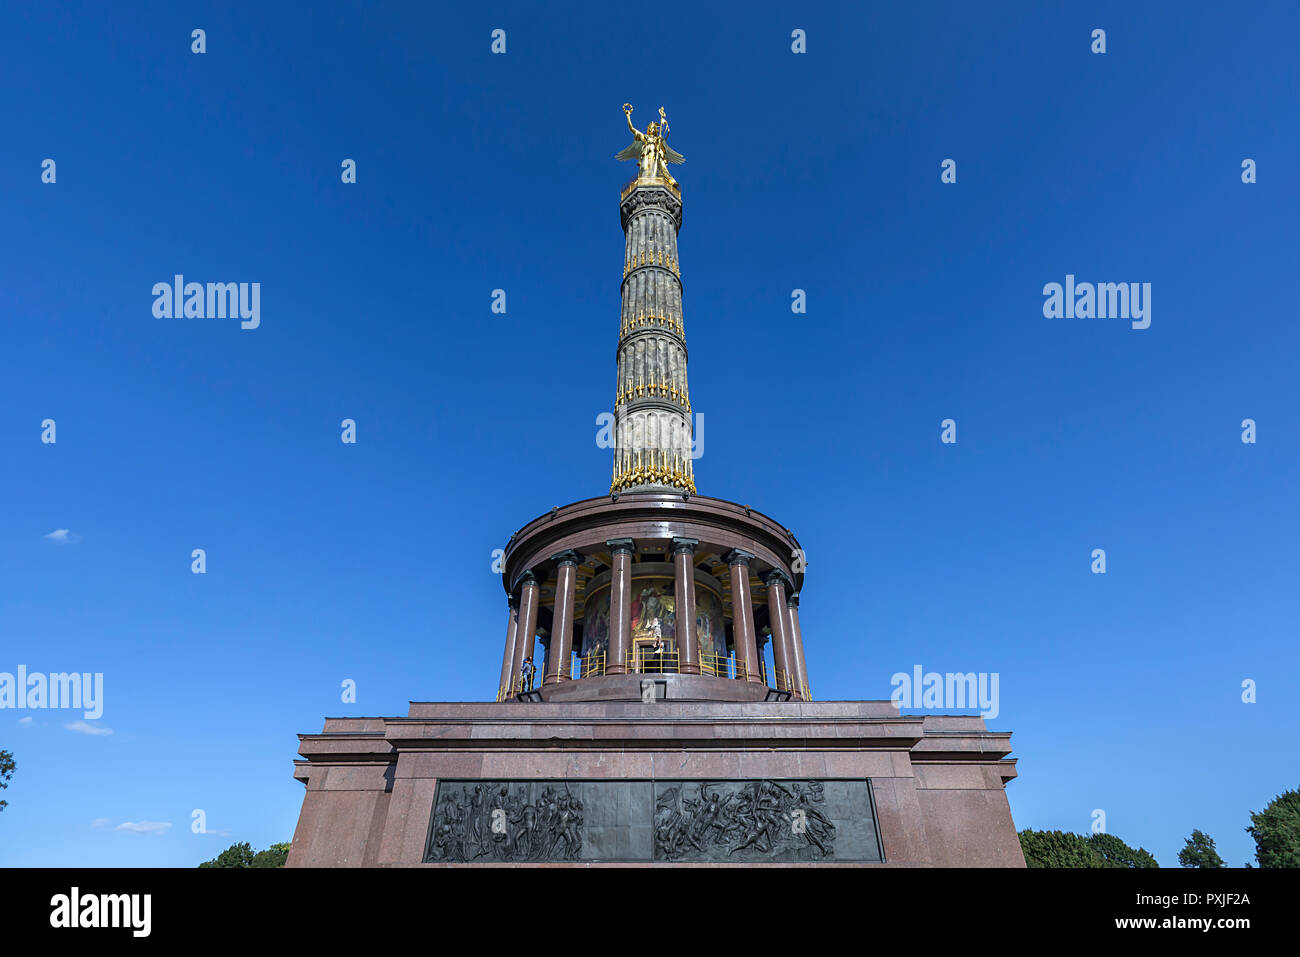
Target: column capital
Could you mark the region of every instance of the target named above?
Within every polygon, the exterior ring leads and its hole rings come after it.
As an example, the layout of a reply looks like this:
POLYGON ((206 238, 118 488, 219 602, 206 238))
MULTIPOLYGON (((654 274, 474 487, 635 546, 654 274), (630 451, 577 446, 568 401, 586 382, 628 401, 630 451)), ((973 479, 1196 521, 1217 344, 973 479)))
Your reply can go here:
POLYGON ((743 565, 747 566, 756 556, 752 553, 739 549, 733 549, 724 556, 724 560, 730 565, 743 565))
POLYGON ((569 565, 577 565, 581 562, 582 558, 576 551, 570 550, 565 550, 551 556, 551 560, 556 561, 560 566, 569 565))
POLYGON ((531 585, 532 586, 538 586, 536 576, 531 568, 523 571, 520 575, 516 584, 520 590, 531 585))
POLYGON ((772 569, 763 575, 763 580, 766 585, 781 584, 787 588, 792 587, 792 583, 786 574, 779 569, 772 569))
POLYGON ((606 547, 610 548, 613 554, 618 554, 623 552, 634 553, 635 549, 635 541, 631 538, 623 538, 619 539, 609 540, 605 542, 606 547))
POLYGON ((672 538, 672 554, 676 555, 680 553, 687 552, 693 553, 699 541, 695 539, 676 537, 672 538))
POLYGON ((796 592, 787 595, 787 604, 796 608, 799 606, 799 599, 800 597, 798 592, 796 592))

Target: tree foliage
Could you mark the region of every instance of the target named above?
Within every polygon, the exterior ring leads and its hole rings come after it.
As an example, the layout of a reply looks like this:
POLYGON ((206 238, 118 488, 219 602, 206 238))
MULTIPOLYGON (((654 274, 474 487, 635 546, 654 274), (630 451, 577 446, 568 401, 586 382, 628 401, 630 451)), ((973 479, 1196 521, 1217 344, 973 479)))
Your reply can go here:
POLYGON ((1087 839, 1078 834, 1058 830, 1048 831, 1038 831, 1027 829, 1018 834, 1027 866, 1033 868, 1062 868, 1101 867, 1106 866, 1099 854, 1090 846, 1087 839))
POLYGON ((1090 846, 1106 861, 1103 866, 1129 868, 1159 868, 1158 861, 1143 848, 1133 849, 1117 837, 1106 833, 1093 833, 1088 838, 1090 846))
POLYGON ((285 866, 291 843, 285 842, 273 844, 265 850, 256 853, 251 866, 257 868, 281 868, 285 866))
POLYGON ((1026 829, 1018 834, 1027 867, 1076 868, 1159 867, 1158 863, 1150 853, 1140 848, 1135 850, 1113 835, 1105 834, 1084 835, 1056 830, 1050 831, 1037 831, 1026 829))
POLYGON ((1191 836, 1187 838, 1185 846, 1178 854, 1178 859, 1181 866, 1187 868, 1222 868, 1226 866, 1224 862, 1217 852, 1214 840, 1206 834, 1198 829, 1194 829, 1191 836))
MULTIPOLYGON (((16 768, 12 752, 5 750, 0 750, 0 789, 4 789, 8 787, 9 782, 16 768)), ((0 799, 0 812, 7 806, 7 801, 0 799)))
POLYGON ((216 858, 199 864, 199 868, 239 868, 250 867, 253 857, 253 852, 248 842, 235 843, 219 854, 216 858))
POLYGON ((199 868, 279 868, 284 866, 290 846, 290 843, 275 843, 265 850, 254 852, 248 842, 240 842, 232 845, 212 860, 199 864, 199 868))
POLYGON ((1250 812, 1252 825, 1245 830, 1254 838, 1256 845, 1256 859, 1260 867, 1273 868, 1291 868, 1300 867, 1300 790, 1292 790, 1279 795, 1260 812, 1250 812))

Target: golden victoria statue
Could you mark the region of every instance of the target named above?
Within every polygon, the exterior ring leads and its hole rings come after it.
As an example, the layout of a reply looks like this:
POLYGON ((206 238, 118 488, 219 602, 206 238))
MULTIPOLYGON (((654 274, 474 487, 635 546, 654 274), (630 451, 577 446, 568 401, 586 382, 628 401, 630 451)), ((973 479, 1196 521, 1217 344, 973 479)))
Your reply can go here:
POLYGON ((635 141, 616 155, 616 160, 639 160, 639 180, 646 181, 663 180, 676 190, 680 187, 668 170, 668 163, 685 163, 685 158, 669 146, 666 141, 669 131, 664 108, 659 109, 659 122, 652 121, 645 132, 638 130, 631 122, 632 105, 626 102, 623 106, 629 129, 635 141))

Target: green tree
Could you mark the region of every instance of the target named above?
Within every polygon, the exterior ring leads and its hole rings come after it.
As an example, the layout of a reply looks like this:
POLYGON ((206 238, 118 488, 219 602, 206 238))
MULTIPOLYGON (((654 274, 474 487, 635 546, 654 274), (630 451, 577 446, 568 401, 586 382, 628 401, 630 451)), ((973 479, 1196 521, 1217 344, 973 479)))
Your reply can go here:
POLYGON ((280 868, 284 866, 290 846, 289 842, 273 844, 266 850, 254 852, 248 842, 240 842, 232 845, 212 860, 199 864, 199 868, 280 868))
POLYGON ((1159 866, 1154 857, 1142 848, 1135 850, 1116 837, 1108 834, 1093 834, 1089 836, 1056 830, 1050 831, 1037 831, 1026 829, 1018 834, 1027 867, 1076 868, 1147 868, 1159 866))
POLYGON ((1091 846, 1086 838, 1078 834, 1056 830, 1050 831, 1037 831, 1026 829, 1018 834, 1027 866, 1033 868, 1058 868, 1105 867, 1106 863, 1099 853, 1091 846))
POLYGON ((199 864, 199 868, 245 868, 251 866, 254 855, 249 842, 235 843, 219 854, 216 858, 199 864))
POLYGON ((1214 840, 1199 829, 1194 829, 1191 836, 1186 839, 1185 847, 1179 851, 1178 859, 1181 866, 1187 868, 1222 868, 1226 866, 1222 859, 1217 852, 1214 840))
POLYGON ((1153 856, 1143 848, 1133 849, 1117 837, 1106 833, 1093 833, 1087 839, 1089 844, 1105 862, 1103 866, 1129 868, 1158 868, 1159 864, 1153 856))
POLYGON ((1245 829, 1254 838, 1256 845, 1256 859, 1260 867, 1291 868, 1300 867, 1300 790, 1292 790, 1279 795, 1262 812, 1250 812, 1252 826, 1245 829))
POLYGON ((284 868, 290 846, 290 843, 277 843, 271 845, 268 849, 258 852, 254 855, 251 866, 255 868, 284 868))
MULTIPOLYGON (((11 752, 6 750, 0 750, 0 789, 6 789, 13 774, 16 769, 16 765, 11 752)), ((7 801, 0 799, 0 812, 7 806, 7 801)))

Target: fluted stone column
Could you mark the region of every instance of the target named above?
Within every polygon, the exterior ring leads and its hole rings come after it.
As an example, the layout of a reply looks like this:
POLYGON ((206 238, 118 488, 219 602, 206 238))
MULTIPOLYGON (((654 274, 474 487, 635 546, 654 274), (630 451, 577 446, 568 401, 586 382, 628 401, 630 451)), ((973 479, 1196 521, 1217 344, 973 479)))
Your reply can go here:
POLYGON ((794 654, 795 678, 800 696, 805 699, 809 697, 808 689, 809 685, 798 610, 799 604, 799 596, 797 592, 787 598, 790 618, 792 646, 794 654))
POLYGON ((618 675, 626 673, 628 656, 631 650, 631 568, 634 546, 634 539, 626 538, 606 542, 612 553, 611 588, 609 623, 610 630, 605 673, 609 675, 618 675))
POLYGON ((522 676, 523 661, 532 654, 536 634, 539 608, 539 587, 532 570, 527 570, 521 575, 518 619, 514 655, 514 661, 512 679, 517 683, 522 676))
POLYGON ((556 594, 545 685, 557 684, 571 679, 571 661, 573 642, 577 565, 580 557, 574 552, 566 551, 551 557, 558 562, 556 594))
POLYGON ((700 674, 698 639, 695 622, 696 614, 694 550, 698 543, 695 539, 673 538, 672 549, 675 574, 675 636, 678 654, 678 670, 684 674, 700 674))
POLYGON ((788 612, 785 595, 785 575, 778 570, 772 570, 764 576, 767 592, 769 618, 772 634, 775 667, 777 671, 775 687, 779 690, 793 691, 793 659, 788 612))
POLYGON ((726 559, 729 565, 733 616, 733 640, 738 667, 743 667, 745 680, 757 683, 763 682, 760 664, 761 659, 756 641, 754 615, 749 583, 749 562, 755 557, 751 553, 737 549, 727 554, 726 559))
POLYGON ((682 220, 681 192, 662 181, 651 180, 639 182, 622 197, 620 211, 626 240, 614 411, 615 452, 610 493, 632 490, 695 493, 692 458, 692 412, 686 372, 687 352, 682 317, 682 288, 677 257, 677 234, 682 220))
POLYGON ((518 599, 511 595, 508 601, 508 624, 501 676, 498 692, 498 701, 508 696, 512 690, 514 656, 516 637, 518 626, 518 599))

